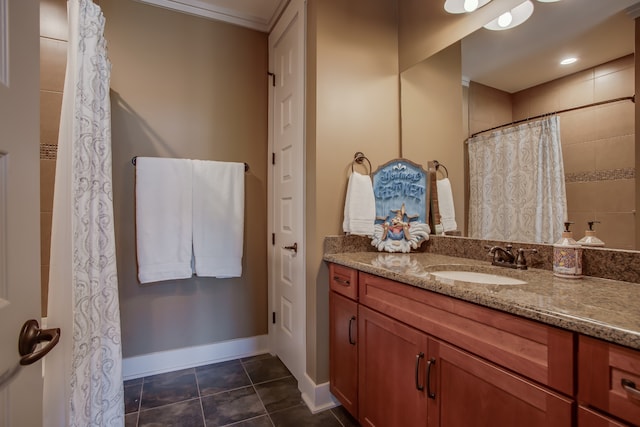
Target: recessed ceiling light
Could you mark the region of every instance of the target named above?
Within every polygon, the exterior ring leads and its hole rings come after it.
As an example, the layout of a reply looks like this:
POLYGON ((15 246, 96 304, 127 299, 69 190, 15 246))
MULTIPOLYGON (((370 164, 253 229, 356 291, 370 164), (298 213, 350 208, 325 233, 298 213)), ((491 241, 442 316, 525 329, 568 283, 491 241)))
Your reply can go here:
POLYGON ((575 63, 577 60, 577 58, 575 57, 571 57, 561 60, 560 63, 562 65, 567 65, 575 63))

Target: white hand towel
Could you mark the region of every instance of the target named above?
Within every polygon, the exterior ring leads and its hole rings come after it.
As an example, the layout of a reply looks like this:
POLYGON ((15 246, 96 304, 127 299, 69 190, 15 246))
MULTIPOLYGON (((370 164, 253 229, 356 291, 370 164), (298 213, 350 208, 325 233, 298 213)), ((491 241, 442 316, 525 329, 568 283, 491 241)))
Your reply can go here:
POLYGON ((372 236, 374 232, 375 212, 375 200, 372 183, 371 179, 369 175, 363 175, 354 171, 349 178, 345 203, 344 212, 343 231, 349 233, 357 235, 372 236))
POLYGON ((224 162, 194 160, 193 205, 193 249, 195 260, 195 275, 221 278, 240 277, 242 270, 244 215, 244 164, 224 162))
POLYGON ((190 160, 163 158, 136 157, 136 226, 138 269, 138 276, 140 283, 146 283, 167 280, 188 278, 192 276, 191 260, 192 206, 192 166, 190 160))
POLYGON ((438 202, 439 212, 441 216, 441 223, 445 232, 448 231, 457 230, 457 224, 455 218, 455 212, 451 184, 448 178, 444 178, 444 179, 436 181, 437 185, 438 202))

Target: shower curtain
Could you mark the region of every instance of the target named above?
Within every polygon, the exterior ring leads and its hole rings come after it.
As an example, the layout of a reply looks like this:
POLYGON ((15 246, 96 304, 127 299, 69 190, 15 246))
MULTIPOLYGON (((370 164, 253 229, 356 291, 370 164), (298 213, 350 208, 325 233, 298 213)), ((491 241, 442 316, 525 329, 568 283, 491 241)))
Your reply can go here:
POLYGON ((544 243, 553 243, 560 238, 566 216, 566 197, 563 162, 560 140, 560 129, 559 116, 553 116, 470 138, 468 142, 470 194, 469 207, 469 236, 479 239, 544 243))
POLYGON ((43 426, 124 426, 124 414, 120 323, 113 221, 110 113, 109 85, 110 81, 110 64, 106 55, 106 42, 103 36, 105 19, 99 7, 90 0, 68 0, 69 42, 58 146, 55 182, 49 285, 48 323, 61 327, 61 339, 56 349, 45 357, 44 412, 43 426))

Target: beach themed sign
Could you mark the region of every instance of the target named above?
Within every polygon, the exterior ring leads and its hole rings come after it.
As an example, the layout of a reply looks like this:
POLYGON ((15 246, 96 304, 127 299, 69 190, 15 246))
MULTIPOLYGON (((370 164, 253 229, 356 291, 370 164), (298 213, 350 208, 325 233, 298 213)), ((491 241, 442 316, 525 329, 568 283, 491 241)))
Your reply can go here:
POLYGON ((413 249, 417 249, 429 237, 428 212, 429 191, 428 174, 421 166, 406 159, 395 159, 379 167, 373 174, 373 185, 376 207, 376 218, 372 243, 379 251, 394 252, 409 252, 413 249))

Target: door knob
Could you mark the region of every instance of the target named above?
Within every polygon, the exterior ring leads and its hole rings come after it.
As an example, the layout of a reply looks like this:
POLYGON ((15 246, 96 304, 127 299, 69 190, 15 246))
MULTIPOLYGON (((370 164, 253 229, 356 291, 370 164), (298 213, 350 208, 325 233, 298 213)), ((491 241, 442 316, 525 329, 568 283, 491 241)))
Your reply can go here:
POLYGON ((37 320, 32 319, 25 322, 21 330, 19 337, 19 352, 21 356, 20 365, 29 365, 37 361, 46 355, 58 342, 60 338, 60 328, 44 329, 40 329, 37 320), (38 344, 47 340, 47 344, 36 350, 38 344))
POLYGON ((284 246, 283 249, 290 250, 292 250, 296 254, 298 249, 297 242, 292 245, 288 246, 284 246))

